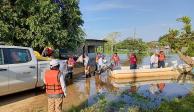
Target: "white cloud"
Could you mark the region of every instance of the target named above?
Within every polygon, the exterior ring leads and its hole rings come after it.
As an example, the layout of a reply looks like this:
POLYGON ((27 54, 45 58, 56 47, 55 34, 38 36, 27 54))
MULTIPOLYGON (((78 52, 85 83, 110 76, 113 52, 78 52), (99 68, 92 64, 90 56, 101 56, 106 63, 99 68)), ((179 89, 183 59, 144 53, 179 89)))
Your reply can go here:
POLYGON ((122 0, 106 0, 108 1, 103 1, 97 4, 91 5, 93 6, 88 6, 84 8, 82 8, 86 11, 106 11, 118 9, 128 9, 134 7, 134 6, 130 4, 126 4, 126 1, 122 0))
POLYGON ((143 8, 139 6, 136 3, 136 5, 129 2, 130 1, 122 0, 103 0, 100 2, 95 4, 91 4, 87 6, 83 7, 82 8, 83 11, 86 12, 96 12, 109 11, 114 10, 125 9, 129 9, 136 12, 133 13, 143 12, 145 13, 146 12, 152 12, 152 10, 150 9, 143 8))

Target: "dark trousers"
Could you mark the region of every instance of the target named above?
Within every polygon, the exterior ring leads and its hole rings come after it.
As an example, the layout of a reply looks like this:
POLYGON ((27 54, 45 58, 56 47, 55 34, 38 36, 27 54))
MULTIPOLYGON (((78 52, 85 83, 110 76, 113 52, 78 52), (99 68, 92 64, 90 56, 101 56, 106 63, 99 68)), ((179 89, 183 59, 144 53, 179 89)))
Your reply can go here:
POLYGON ((160 67, 164 68, 165 66, 165 62, 163 61, 158 61, 158 68, 162 68, 160 67))
POLYGON ((130 67, 130 69, 137 69, 137 65, 135 64, 131 64, 130 67))
POLYGON ((95 71, 99 70, 98 69, 98 63, 95 63, 95 71))

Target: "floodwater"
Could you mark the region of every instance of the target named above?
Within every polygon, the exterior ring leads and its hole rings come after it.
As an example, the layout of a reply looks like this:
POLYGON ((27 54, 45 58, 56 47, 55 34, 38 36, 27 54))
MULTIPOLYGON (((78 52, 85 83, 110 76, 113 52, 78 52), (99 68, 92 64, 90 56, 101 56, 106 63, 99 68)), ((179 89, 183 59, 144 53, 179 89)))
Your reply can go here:
MULTIPOLYGON (((134 79, 125 79, 121 80, 111 79, 108 75, 108 71, 101 74, 96 74, 96 75, 86 79, 83 73, 83 68, 75 68, 75 76, 73 80, 67 82, 67 96, 64 100, 63 105, 63 110, 65 111, 78 110, 86 108, 95 104, 100 100, 102 96, 109 102, 122 102, 125 106, 125 110, 127 110, 127 107, 134 106, 139 106, 149 110, 149 109, 158 107, 162 101, 171 100, 175 98, 181 98, 186 96, 190 94, 194 89, 194 81, 192 77, 188 75, 184 78, 179 80, 175 79, 171 79, 171 78, 167 76, 163 77, 145 78, 141 78, 133 80, 134 79)), ((47 97, 45 93, 41 91, 35 92, 35 90, 31 90, 25 92, 9 95, 8 96, 0 97, 0 112, 47 112, 47 97)), ((149 57, 144 57, 139 65, 139 66, 143 66, 145 64, 149 64, 149 57)), ((179 60, 177 56, 173 55, 174 56, 168 57, 168 60, 179 60)), ((127 59, 127 55, 123 55, 122 60, 122 64, 126 64, 125 60, 127 59)), ((112 111, 119 111, 113 108, 112 111)), ((181 61, 178 63, 182 63, 181 61)))
MULTIPOLYGON (((162 101, 166 101, 172 100, 176 98, 181 98, 186 96, 190 94, 194 89, 194 81, 190 78, 185 79, 183 83, 182 81, 184 80, 178 81, 175 79, 171 79, 165 76, 165 80, 159 80, 163 78, 160 77, 153 79, 148 80, 147 78, 135 79, 139 81, 135 82, 130 79, 118 80, 107 77, 107 73, 102 73, 101 75, 97 75, 89 79, 84 80, 76 79, 80 81, 76 83, 80 91, 84 92, 84 94, 88 95, 88 98, 86 102, 87 103, 86 108, 87 106, 91 106, 96 103, 97 103, 100 98, 103 95, 107 101, 112 102, 124 102, 125 106, 126 107, 134 106, 138 106, 147 110, 158 107, 162 101)), ((115 109, 114 109, 111 111, 119 111, 115 109)), ((127 107, 126 109, 127 112, 127 107)))
MULTIPOLYGON (((194 89, 194 83, 193 76, 189 75, 185 75, 185 76, 179 79, 173 79, 169 76, 146 78, 126 79, 112 79, 108 76, 108 72, 107 74, 106 72, 86 80, 87 89, 85 88, 87 92, 86 92, 89 96, 87 100, 88 107, 89 106, 91 106, 96 103, 99 99, 99 94, 103 96, 107 101, 112 102, 120 102, 124 103, 125 107, 136 106, 138 106, 147 110, 154 108, 156 108, 160 105, 162 101, 168 101, 172 100, 176 98, 181 98, 186 96, 190 94, 194 89)), ((173 61, 177 61, 177 64, 183 64, 184 62, 179 59, 178 55, 174 54, 167 57, 166 64, 168 66, 173 66, 172 60, 173 61)), ((140 63, 139 61, 138 67, 145 66, 149 66, 149 61, 150 57, 143 57, 141 61, 140 63)), ((128 63, 123 60, 127 60, 127 55, 121 55, 120 54, 122 66, 123 65, 127 66, 128 63)), ((80 90, 83 90, 83 86, 80 82, 79 84, 80 90)), ((119 111, 116 109, 114 109, 110 111, 119 111)), ((127 108, 125 108, 126 110, 127 112, 127 108)))

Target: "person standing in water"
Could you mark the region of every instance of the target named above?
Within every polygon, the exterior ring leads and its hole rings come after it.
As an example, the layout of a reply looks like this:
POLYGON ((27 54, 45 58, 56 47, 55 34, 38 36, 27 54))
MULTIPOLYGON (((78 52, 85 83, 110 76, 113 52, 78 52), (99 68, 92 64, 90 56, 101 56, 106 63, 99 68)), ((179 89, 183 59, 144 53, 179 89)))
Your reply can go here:
POLYGON ((73 77, 73 69, 76 63, 72 55, 70 56, 69 57, 67 62, 68 64, 67 68, 68 66, 68 71, 70 75, 70 79, 74 78, 73 77))
POLYGON ((151 56, 150 61, 150 68, 153 69, 151 68, 156 68, 156 65, 158 69, 158 55, 159 54, 155 53, 151 56))
POLYGON ((162 68, 160 67, 164 68, 165 66, 165 59, 166 57, 163 51, 160 51, 158 57, 158 68, 162 68))
POLYGON ((131 53, 131 54, 129 58, 130 65, 130 69, 137 69, 137 58, 135 54, 136 53, 131 53))
POLYGON ((99 71, 101 68, 101 64, 99 63, 101 60, 102 54, 98 52, 96 56, 96 67, 95 72, 99 72, 99 71))
POLYGON ((112 57, 112 61, 113 61, 115 66, 119 66, 120 60, 120 59, 117 53, 114 53, 112 57))
POLYGON ((84 67, 84 71, 87 79, 89 77, 91 76, 90 72, 91 74, 90 69, 92 65, 91 59, 84 53, 84 55, 82 55, 75 61, 78 62, 83 63, 84 67))
POLYGON ((92 63, 90 58, 89 58, 85 53, 83 57, 84 63, 84 68, 86 69, 84 69, 86 77, 86 78, 91 77, 91 69, 92 63))

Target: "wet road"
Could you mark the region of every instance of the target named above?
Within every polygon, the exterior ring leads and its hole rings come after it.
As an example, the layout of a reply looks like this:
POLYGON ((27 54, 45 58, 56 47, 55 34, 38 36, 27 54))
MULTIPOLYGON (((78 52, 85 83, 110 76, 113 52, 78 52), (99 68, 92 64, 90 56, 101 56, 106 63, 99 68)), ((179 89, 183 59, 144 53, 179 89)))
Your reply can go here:
MULTIPOLYGON (((46 112, 47 108, 47 97, 44 91, 39 89, 35 89, 31 90, 18 93, 0 97, 0 112, 46 112)), ((64 111, 68 111, 71 107, 78 107, 83 102, 87 99, 87 95, 83 92, 85 91, 80 90, 78 85, 76 85, 76 82, 78 80, 74 80, 75 82, 68 81, 67 84, 67 95, 68 95, 65 99, 64 97, 63 107, 64 111), (74 82, 75 84, 73 84, 74 82)), ((81 77, 83 73, 82 74, 83 69, 82 71, 83 68, 78 68, 75 70, 75 74, 79 74, 79 77, 81 77)))
MULTIPOLYGON (((114 88, 111 84, 107 83, 107 75, 102 76, 98 75, 86 79, 82 72, 83 71, 82 68, 78 68, 75 70, 75 74, 78 74, 73 81, 68 81, 67 84, 67 96, 68 97, 64 98, 63 106, 63 110, 66 111, 70 111, 70 110, 75 108, 79 109, 82 108, 87 107, 90 101, 91 100, 89 100, 91 96, 95 96, 97 93, 102 91, 104 87, 105 88, 108 88, 109 91, 115 91, 113 90, 117 88, 114 88)), ((47 108, 47 97, 44 91, 39 89, 35 89, 31 90, 18 93, 0 97, 0 112, 46 112, 47 108)))

